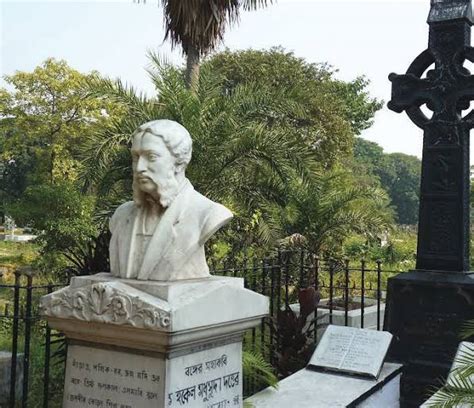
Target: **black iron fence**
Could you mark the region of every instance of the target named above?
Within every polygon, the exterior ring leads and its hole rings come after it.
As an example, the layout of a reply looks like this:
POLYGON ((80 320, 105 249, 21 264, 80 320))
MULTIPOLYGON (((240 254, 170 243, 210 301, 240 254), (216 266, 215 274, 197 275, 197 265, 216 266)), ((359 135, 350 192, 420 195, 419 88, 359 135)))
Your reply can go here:
POLYGON ((40 317, 38 308, 40 297, 65 286, 67 282, 55 284, 49 283, 43 284, 35 282, 35 277, 31 274, 20 271, 10 274, 5 272, 0 278, 0 347, 4 350, 11 352, 11 359, 4 361, 10 370, 3 367, 2 373, 9 371, 7 378, 0 378, 0 407, 47 407, 60 406, 60 404, 50 404, 52 394, 60 392, 61 387, 55 381, 58 376, 63 378, 64 364, 64 344, 61 333, 52 332, 44 320, 40 317), (52 375, 52 365, 57 375, 52 375))
MULTIPOLYGON (((383 270, 381 262, 352 261, 331 259, 323 260, 305 251, 277 251, 263 259, 251 258, 231 259, 210 262, 215 275, 242 277, 246 287, 270 298, 270 316, 262 321, 260 326, 249 331, 244 340, 244 349, 254 353, 259 353, 274 366, 278 374, 282 377, 299 368, 318 340, 326 324, 335 324, 380 330, 383 326, 384 304, 387 278, 399 272, 383 270), (306 322, 291 332, 286 326, 305 313, 301 293, 308 294, 308 288, 314 288, 320 299, 315 305, 306 322)), ((38 306, 40 297, 66 285, 66 282, 57 284, 40 284, 40 278, 20 272, 0 276, 0 349, 11 353, 8 378, 0 378, 0 390, 7 390, 6 395, 0 395, 0 407, 35 407, 51 408, 60 407, 66 354, 65 345, 61 334, 51 330, 40 316, 38 306)), ((245 392, 249 395, 261 388, 262 384, 247 381, 244 385, 245 392)))

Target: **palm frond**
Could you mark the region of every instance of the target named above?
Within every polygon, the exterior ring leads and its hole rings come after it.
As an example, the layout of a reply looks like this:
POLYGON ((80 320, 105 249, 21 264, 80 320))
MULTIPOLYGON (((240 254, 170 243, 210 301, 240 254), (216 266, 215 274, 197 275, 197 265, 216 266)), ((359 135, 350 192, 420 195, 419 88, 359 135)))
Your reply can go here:
POLYGON ((242 361, 243 376, 251 382, 262 385, 269 386, 276 388, 279 381, 273 371, 273 367, 267 362, 261 354, 255 351, 249 351, 243 350, 242 361))

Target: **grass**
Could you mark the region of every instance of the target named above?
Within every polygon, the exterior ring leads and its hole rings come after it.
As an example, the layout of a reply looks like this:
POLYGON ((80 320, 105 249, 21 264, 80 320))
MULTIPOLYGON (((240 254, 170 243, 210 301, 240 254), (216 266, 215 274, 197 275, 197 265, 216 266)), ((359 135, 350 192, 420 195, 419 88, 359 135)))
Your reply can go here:
POLYGON ((9 278, 16 268, 29 265, 38 257, 38 245, 31 242, 22 242, 0 241, 0 268, 2 268, 4 273, 4 277, 9 278))

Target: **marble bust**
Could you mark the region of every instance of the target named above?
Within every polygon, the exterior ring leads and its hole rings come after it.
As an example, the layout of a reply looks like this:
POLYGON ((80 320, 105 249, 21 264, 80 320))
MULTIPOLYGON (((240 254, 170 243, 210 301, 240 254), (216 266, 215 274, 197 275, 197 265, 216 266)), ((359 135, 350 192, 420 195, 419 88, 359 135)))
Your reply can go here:
POLYGON ((232 214, 227 208, 206 198, 195 190, 190 182, 185 176, 185 170, 191 158, 192 150, 192 140, 187 130, 176 122, 168 120, 155 120, 142 125, 134 132, 131 150, 133 161, 133 201, 127 202, 118 207, 110 221, 110 230, 112 234, 110 245, 110 263, 112 275, 122 278, 161 281, 168 281, 209 277, 209 270, 204 253, 204 244, 217 230, 230 221, 232 214))

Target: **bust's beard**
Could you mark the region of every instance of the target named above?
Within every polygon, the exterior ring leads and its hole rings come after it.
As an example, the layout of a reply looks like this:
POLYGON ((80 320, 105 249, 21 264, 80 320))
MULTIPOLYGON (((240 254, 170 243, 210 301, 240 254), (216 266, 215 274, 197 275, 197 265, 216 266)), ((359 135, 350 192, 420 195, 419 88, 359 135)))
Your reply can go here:
MULTIPOLYGON (((159 204, 164 208, 169 207, 179 192, 179 184, 174 172, 172 170, 167 176, 161 179, 156 177, 151 179, 156 186, 156 192, 157 190, 159 204)), ((139 207, 151 202, 156 202, 155 198, 149 193, 145 192, 141 189, 139 184, 134 177, 132 188, 133 188, 133 197, 134 201, 139 207)))

